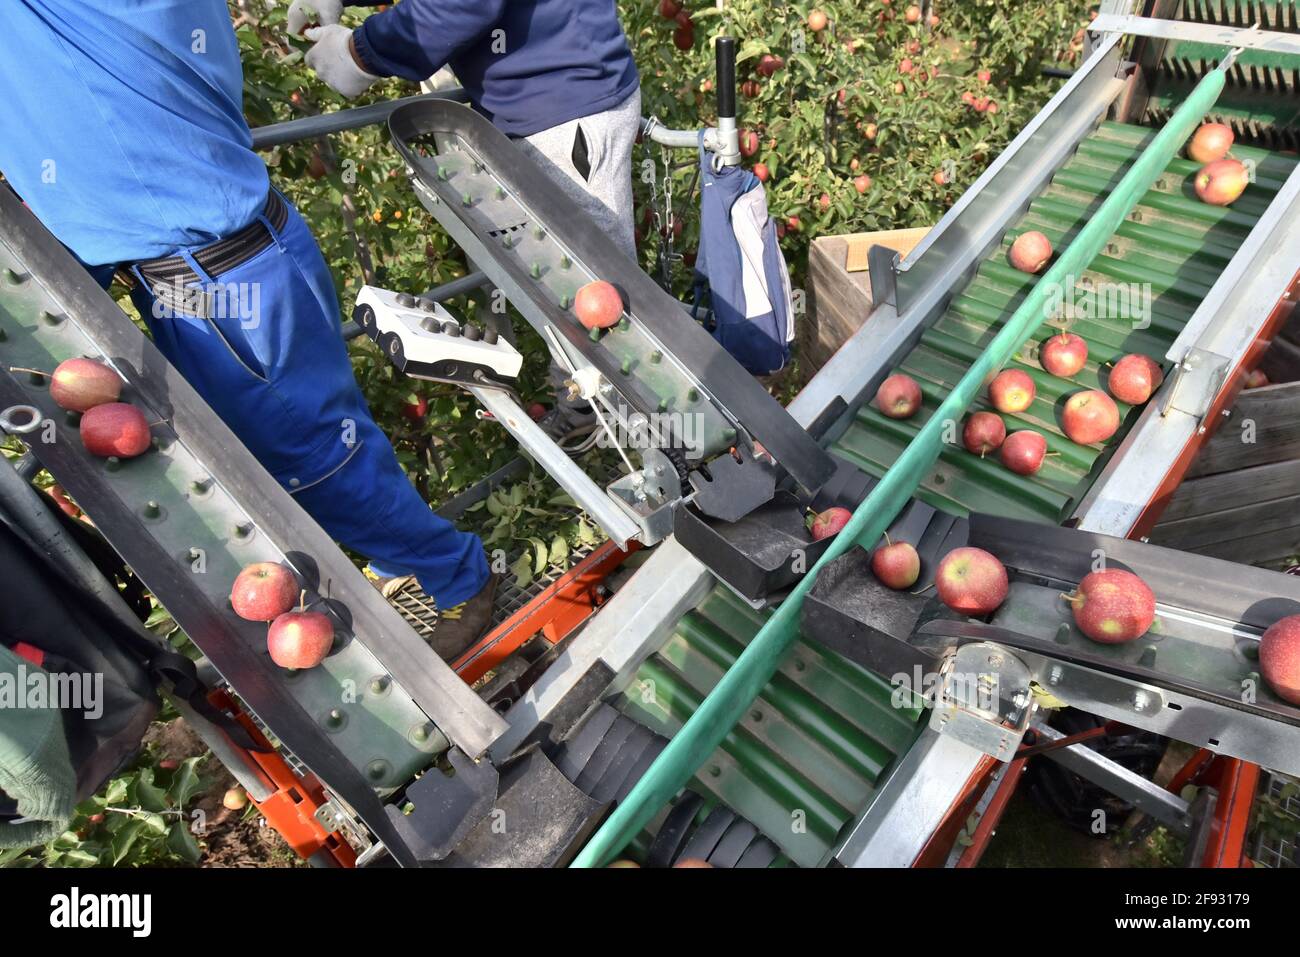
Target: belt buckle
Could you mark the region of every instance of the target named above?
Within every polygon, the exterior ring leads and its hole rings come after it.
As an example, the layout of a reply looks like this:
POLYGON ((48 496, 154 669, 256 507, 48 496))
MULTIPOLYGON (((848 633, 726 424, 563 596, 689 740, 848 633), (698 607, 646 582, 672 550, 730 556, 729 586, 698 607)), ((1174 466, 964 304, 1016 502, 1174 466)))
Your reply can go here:
POLYGON ((157 302, 169 310, 172 314, 208 320, 214 317, 214 303, 212 293, 199 282, 183 285, 177 281, 169 284, 165 283, 154 285, 152 290, 157 302))

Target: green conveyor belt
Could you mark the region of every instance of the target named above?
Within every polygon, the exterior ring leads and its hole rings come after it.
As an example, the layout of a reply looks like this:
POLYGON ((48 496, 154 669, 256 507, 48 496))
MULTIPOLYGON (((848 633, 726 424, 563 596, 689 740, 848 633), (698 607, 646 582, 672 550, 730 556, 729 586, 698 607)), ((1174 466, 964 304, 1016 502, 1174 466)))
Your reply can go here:
MULTIPOLYGON (((866 803, 884 769, 909 746, 918 729, 918 707, 894 707, 887 681, 806 639, 796 644, 748 712, 699 771, 690 787, 727 805, 776 842, 796 865, 815 866, 832 846, 838 832, 866 803)), ((682 619, 660 649, 643 663, 618 703, 621 710, 658 733, 672 737, 749 642, 767 616, 748 607, 721 586, 682 619)))
MULTIPOLYGON (((1060 411, 1066 396, 1084 388, 1105 388, 1105 365, 1130 352, 1141 352, 1168 366, 1163 356, 1296 164, 1295 158, 1239 146, 1233 155, 1256 163, 1257 180, 1231 208, 1210 207, 1196 199, 1190 182, 1198 164, 1176 158, 1087 271, 1086 278, 1094 282, 1150 284, 1150 327, 1136 330, 1129 319, 1077 319, 1069 328, 1089 342, 1089 364, 1071 380, 1056 378, 1038 366, 1036 345, 1047 336, 1041 331, 1008 367, 1022 368, 1034 378, 1038 395, 1026 413, 1003 416, 1008 432, 1028 428, 1043 432, 1053 453, 1036 476, 1024 478, 1008 471, 992 456, 981 460, 956 444, 947 449, 916 495, 927 503, 962 516, 974 511, 1056 523, 1068 516, 1096 475, 1107 451, 1123 441, 1124 427, 1104 446, 1081 446, 1067 439, 1060 428, 1060 411)), ((1088 137, 996 249, 898 368, 921 383, 925 408, 910 421, 888 419, 867 403, 832 450, 878 477, 890 466, 1023 298, 1036 279, 1014 270, 1006 260, 1011 241, 1026 230, 1045 232, 1057 250, 1067 246, 1157 131, 1105 121, 1088 137)), ((1120 404, 1126 427, 1138 411, 1120 404)), ((984 395, 973 409, 991 409, 984 395)))

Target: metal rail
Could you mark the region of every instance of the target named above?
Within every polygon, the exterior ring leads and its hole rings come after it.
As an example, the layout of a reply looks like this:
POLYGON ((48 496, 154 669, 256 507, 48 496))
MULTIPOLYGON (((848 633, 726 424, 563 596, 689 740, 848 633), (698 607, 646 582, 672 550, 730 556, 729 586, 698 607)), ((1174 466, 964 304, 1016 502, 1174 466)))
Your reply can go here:
POLYGON ((423 94, 266 125, 252 129, 252 149, 265 150, 277 146, 387 122, 392 112, 405 105, 428 100, 447 100, 464 103, 468 102, 468 95, 461 87, 423 94))

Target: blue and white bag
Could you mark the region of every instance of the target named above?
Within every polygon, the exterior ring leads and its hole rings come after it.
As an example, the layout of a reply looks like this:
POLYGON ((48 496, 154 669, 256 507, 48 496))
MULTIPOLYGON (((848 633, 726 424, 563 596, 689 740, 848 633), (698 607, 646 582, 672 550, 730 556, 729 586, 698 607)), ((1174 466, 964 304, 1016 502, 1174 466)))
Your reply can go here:
POLYGON ((774 222, 769 215, 763 185, 754 174, 738 166, 725 167, 719 172, 713 171, 710 154, 701 149, 701 234, 695 269, 695 318, 712 318, 712 336, 753 375, 776 373, 788 362, 795 332, 791 288, 788 271, 780 250, 774 222))

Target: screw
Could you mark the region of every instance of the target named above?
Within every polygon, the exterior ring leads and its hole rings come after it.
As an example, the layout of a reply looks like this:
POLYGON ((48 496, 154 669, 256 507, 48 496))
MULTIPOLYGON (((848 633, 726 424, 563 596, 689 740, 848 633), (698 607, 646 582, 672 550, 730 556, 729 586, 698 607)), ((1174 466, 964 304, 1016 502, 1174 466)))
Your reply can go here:
POLYGON ((1150 703, 1148 695, 1142 691, 1137 691, 1133 700, 1133 706, 1135 711, 1140 712, 1144 711, 1150 703))
POLYGON ((63 322, 63 318, 47 311, 42 310, 39 315, 40 320, 50 326, 58 326, 63 322))
POLYGON ((650 359, 651 363, 656 364, 660 363, 663 358, 662 351, 656 350, 650 354, 650 359))
POLYGON ((541 267, 538 263, 533 263, 530 268, 530 274, 533 279, 539 279, 542 273, 541 267))
POLYGON ((572 264, 570 258, 566 255, 561 258, 560 263, 560 268, 566 270, 570 268, 572 264))
POLYGON ((245 539, 253 535, 254 527, 251 521, 235 525, 233 530, 235 537, 241 539, 245 539))
POLYGON ((143 509, 143 515, 149 519, 156 519, 161 517, 162 511, 160 506, 156 501, 152 501, 147 502, 143 509))
POLYGON ((25 282, 26 277, 21 275, 11 268, 6 268, 4 275, 6 283, 13 285, 19 285, 25 282))
POLYGON ((1063 669, 1059 666, 1053 666, 1049 673, 1049 684, 1055 686, 1059 684, 1063 676, 1063 669))

